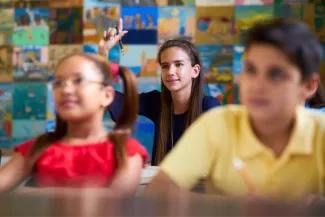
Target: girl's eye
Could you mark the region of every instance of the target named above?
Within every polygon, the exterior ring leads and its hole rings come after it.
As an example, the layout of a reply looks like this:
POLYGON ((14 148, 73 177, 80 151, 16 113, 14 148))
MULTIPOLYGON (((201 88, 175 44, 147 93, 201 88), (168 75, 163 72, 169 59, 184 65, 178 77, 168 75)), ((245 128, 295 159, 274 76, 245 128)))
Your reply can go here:
POLYGON ((62 86, 64 85, 64 81, 59 79, 57 79, 53 81, 52 84, 53 88, 63 87, 62 86))
POLYGON ((81 77, 76 77, 78 78, 73 79, 73 84, 78 85, 82 84, 84 81, 85 80, 81 77))
POLYGON ((167 65, 161 65, 161 69, 168 69, 170 67, 167 65))

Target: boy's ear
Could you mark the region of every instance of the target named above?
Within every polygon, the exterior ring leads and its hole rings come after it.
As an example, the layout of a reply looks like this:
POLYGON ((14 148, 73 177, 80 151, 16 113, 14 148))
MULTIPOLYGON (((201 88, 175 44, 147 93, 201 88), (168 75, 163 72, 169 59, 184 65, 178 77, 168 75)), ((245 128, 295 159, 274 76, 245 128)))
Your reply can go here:
POLYGON ((193 66, 192 69, 192 76, 191 74, 192 78, 194 78, 198 77, 198 76, 200 72, 201 68, 202 67, 198 64, 197 64, 193 66))
POLYGON ((312 73, 312 74, 305 82, 304 80, 303 89, 303 94, 304 100, 305 100, 313 96, 315 93, 318 87, 320 80, 319 74, 317 73, 312 73))
POLYGON ((102 103, 102 106, 105 108, 109 106, 113 101, 114 100, 115 92, 114 88, 111 86, 107 86, 103 88, 105 88, 104 97, 104 99, 102 103))

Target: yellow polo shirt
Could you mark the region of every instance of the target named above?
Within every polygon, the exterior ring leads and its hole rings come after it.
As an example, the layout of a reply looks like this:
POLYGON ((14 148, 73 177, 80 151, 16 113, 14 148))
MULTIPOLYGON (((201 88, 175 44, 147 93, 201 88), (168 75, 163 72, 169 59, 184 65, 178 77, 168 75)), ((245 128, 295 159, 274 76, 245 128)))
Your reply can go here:
POLYGON ((213 109, 200 117, 185 133, 171 153, 167 155, 161 165, 161 170, 167 174, 173 181, 181 187, 191 189, 201 177, 207 177, 214 193, 231 196, 243 196, 250 191, 240 171, 236 170, 233 163, 235 159, 240 159, 243 163, 247 175, 254 184, 258 193, 271 198, 292 199, 298 199, 311 193, 324 193, 325 139, 325 113, 312 112, 301 108, 297 108, 295 125, 291 134, 288 145, 280 156, 276 157, 271 149, 261 143, 254 133, 250 125, 245 107, 232 105, 213 109))

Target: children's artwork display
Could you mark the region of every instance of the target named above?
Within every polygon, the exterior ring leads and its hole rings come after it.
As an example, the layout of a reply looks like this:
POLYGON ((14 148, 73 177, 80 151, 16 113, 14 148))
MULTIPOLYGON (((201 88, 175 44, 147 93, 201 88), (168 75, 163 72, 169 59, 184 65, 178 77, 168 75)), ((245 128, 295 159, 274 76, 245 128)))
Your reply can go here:
POLYGON ((233 78, 233 72, 232 74, 233 64, 233 45, 209 45, 211 46, 203 45, 197 45, 202 63, 205 80, 208 83, 225 83, 232 82, 233 78))
POLYGON ((28 82, 21 82, 13 84, 13 118, 23 120, 45 120, 46 116, 46 105, 47 91, 47 87, 46 83, 28 82))
POLYGON ((78 8, 58 8, 50 10, 50 27, 51 31, 50 36, 50 44, 81 44, 83 40, 82 30, 83 30, 82 12, 82 8, 80 7, 78 8))
POLYGON ((15 8, 15 25, 13 35, 12 34, 13 40, 14 45, 48 45, 49 41, 49 27, 48 23, 49 17, 49 8, 15 8))
POLYGON ((21 47, 15 47, 13 53, 13 77, 15 81, 46 81, 48 77, 48 47, 40 46, 23 46, 21 47))
POLYGON ((196 41, 197 44, 230 44, 234 43, 234 39, 236 31, 235 28, 235 21, 234 6, 222 6, 218 7, 214 6, 215 7, 201 7, 197 8, 196 41))
POLYGON ((135 6, 133 7, 128 7, 124 6, 126 7, 122 7, 121 16, 123 20, 124 29, 129 31, 128 32, 123 39, 124 43, 129 44, 157 44, 157 26, 158 8, 150 6, 146 7, 135 6))
MULTIPOLYGON (((56 64, 64 57, 73 53, 98 53, 98 42, 103 36, 103 31, 110 27, 116 27, 120 18, 124 21, 123 28, 129 32, 121 40, 124 50, 122 54, 119 44, 110 50, 108 59, 113 66, 121 65, 127 67, 137 76, 139 93, 161 88, 161 70, 156 60, 159 46, 168 39, 180 38, 189 40, 196 45, 202 64, 202 73, 204 73, 204 93, 216 98, 223 104, 238 103, 238 81, 244 59, 244 52, 245 48, 242 44, 247 29, 258 22, 274 17, 286 17, 302 20, 314 31, 323 45, 325 54, 325 7, 324 1, 318 0, 164 0, 0 0, 0 143, 0 147, 11 147, 18 142, 22 142, 46 131, 52 131, 55 126, 55 111, 52 93, 51 82, 56 64)), ((150 153, 152 149, 153 129, 151 122, 139 116, 134 136, 145 145, 150 153)), ((325 87, 325 55, 321 67, 321 84, 325 87)), ((114 88, 121 90, 117 69, 114 75, 114 88)), ((112 129, 114 124, 106 114, 104 124, 107 129, 112 129)))
POLYGON ((120 64, 127 67, 139 77, 154 77, 157 75, 158 65, 156 61, 156 57, 158 50, 158 46, 156 45, 125 45, 126 49, 126 54, 121 56, 120 59, 120 64))
POLYGON ((195 7, 191 6, 186 7, 180 6, 169 6, 167 7, 160 7, 158 13, 159 14, 158 19, 158 36, 159 44, 163 43, 166 40, 174 38, 184 38, 193 42, 195 33, 195 7))
POLYGON ((113 27, 117 25, 120 14, 120 5, 116 3, 110 3, 106 1, 96 0, 84 0, 83 23, 83 43, 92 43, 97 44, 103 35, 103 31, 110 27, 113 27))

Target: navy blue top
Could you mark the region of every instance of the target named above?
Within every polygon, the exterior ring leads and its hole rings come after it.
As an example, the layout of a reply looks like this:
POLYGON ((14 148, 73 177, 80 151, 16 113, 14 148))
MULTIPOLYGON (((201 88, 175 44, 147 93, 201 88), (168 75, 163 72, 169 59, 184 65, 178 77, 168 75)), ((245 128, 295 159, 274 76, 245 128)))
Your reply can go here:
MULTIPOLYGON (((154 137, 154 143, 152 157, 152 164, 154 164, 155 160, 156 145, 158 137, 159 129, 160 115, 161 101, 160 97, 161 93, 156 90, 148 92, 139 94, 140 95, 139 108, 139 115, 142 115, 153 121, 155 130, 154 137)), ((186 126, 186 118, 187 112, 181 114, 173 114, 173 144, 170 137, 166 145, 167 152, 172 149, 173 146, 178 140, 181 136, 185 130, 186 126)), ((114 100, 109 109, 111 116, 114 121, 118 118, 119 113, 122 107, 123 99, 123 94, 117 91, 116 92, 114 100)), ((204 96, 202 104, 202 110, 203 112, 213 107, 220 105, 220 103, 214 98, 210 96, 204 96)))

